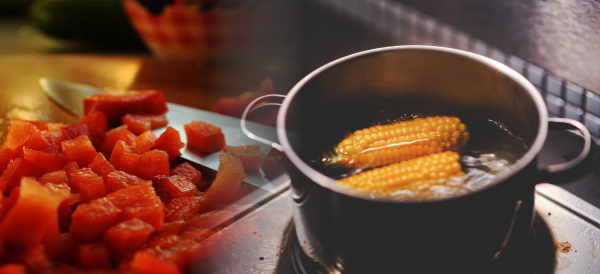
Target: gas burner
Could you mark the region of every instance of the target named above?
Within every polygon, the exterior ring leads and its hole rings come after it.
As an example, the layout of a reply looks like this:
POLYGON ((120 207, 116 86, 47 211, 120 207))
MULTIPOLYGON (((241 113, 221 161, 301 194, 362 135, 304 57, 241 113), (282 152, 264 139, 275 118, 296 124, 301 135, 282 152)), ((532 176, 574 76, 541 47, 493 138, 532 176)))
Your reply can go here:
MULTIPOLYGON (((495 273, 549 273, 554 271, 556 258, 555 247, 555 241, 548 225, 541 216, 539 212, 536 212, 533 229, 529 236, 524 243, 517 248, 508 249, 504 251, 500 259, 495 264, 476 272, 495 273)), ((289 257, 289 273, 306 274, 328 274, 327 270, 322 266, 311 259, 303 252, 298 241, 293 225, 289 225, 286 230, 287 243, 281 255, 289 257)), ((386 273, 402 273, 401 266, 397 269, 384 272, 386 273)), ((401 264, 400 258, 398 263, 401 264)))

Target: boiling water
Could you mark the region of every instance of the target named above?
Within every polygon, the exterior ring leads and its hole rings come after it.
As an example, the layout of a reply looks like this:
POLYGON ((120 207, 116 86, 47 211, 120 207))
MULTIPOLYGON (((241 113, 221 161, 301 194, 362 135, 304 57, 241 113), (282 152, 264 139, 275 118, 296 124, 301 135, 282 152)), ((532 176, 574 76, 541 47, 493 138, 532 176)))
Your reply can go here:
MULTIPOLYGON (((405 201, 410 200, 438 199, 461 195, 483 188, 493 182, 496 176, 505 172, 511 172, 511 165, 524 155, 528 149, 524 142, 514 134, 502 123, 471 114, 455 112, 451 115, 461 118, 462 123, 466 124, 471 137, 461 155, 460 164, 465 175, 449 179, 442 183, 438 181, 421 184, 417 190, 399 190, 389 194, 381 195, 376 192, 368 193, 372 198, 381 198, 405 201)), ((330 163, 331 159, 322 155, 332 155, 331 148, 338 144, 328 144, 328 148, 320 151, 326 151, 309 162, 313 167, 324 174, 333 178, 338 179, 355 174, 361 170, 352 170, 330 163)), ((422 115, 412 114, 404 114, 391 118, 388 114, 378 118, 380 122, 355 128, 356 130, 379 124, 389 124, 397 121, 408 120, 418 117, 427 117, 422 115)), ((350 187, 339 183, 340 187, 352 192, 350 187)))

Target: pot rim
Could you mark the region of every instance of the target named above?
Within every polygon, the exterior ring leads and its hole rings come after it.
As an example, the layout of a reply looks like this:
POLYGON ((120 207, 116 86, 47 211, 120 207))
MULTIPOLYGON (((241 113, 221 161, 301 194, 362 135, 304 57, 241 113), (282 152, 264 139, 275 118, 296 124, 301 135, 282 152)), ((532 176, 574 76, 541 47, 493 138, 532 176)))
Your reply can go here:
POLYGON ((470 52, 449 48, 434 46, 412 45, 408 46, 394 46, 378 48, 355 53, 335 60, 324 65, 310 73, 293 86, 284 99, 277 114, 276 128, 278 138, 288 159, 306 176, 312 181, 337 193, 375 202, 394 203, 433 203, 461 198, 477 193, 501 183, 522 170, 537 157, 545 141, 548 131, 548 117, 547 108, 542 97, 534 86, 523 76, 509 67, 493 59, 470 52), (286 116, 292 101, 306 83, 322 72, 354 58, 378 53, 394 51, 413 51, 443 52, 462 56, 487 65, 507 76, 520 85, 528 92, 536 106, 540 121, 537 134, 533 143, 525 155, 516 161, 508 171, 498 175, 493 182, 482 188, 466 194, 446 198, 420 201, 399 201, 388 199, 372 199, 364 195, 346 190, 337 184, 335 180, 317 171, 304 162, 292 149, 286 130, 286 116))

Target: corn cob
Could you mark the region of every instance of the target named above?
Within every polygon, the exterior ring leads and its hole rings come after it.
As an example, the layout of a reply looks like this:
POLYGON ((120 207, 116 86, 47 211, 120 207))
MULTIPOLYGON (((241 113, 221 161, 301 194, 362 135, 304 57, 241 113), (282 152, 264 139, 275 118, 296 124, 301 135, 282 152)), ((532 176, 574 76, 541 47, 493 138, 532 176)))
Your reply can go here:
POLYGON ((459 161, 460 156, 457 152, 446 151, 446 152, 434 154, 409 160, 370 170, 338 180, 339 183, 349 186, 360 191, 373 192, 381 194, 388 194, 400 190, 418 190, 421 186, 426 184, 433 185, 446 183, 447 179, 458 176, 464 176, 459 161))
POLYGON ((457 117, 437 116, 435 117, 419 118, 409 121, 398 122, 393 124, 373 126, 362 130, 358 130, 339 143, 335 150, 335 155, 332 162, 339 163, 346 167, 360 168, 362 169, 382 166, 436 153, 447 151, 461 152, 470 136, 466 126, 457 117))

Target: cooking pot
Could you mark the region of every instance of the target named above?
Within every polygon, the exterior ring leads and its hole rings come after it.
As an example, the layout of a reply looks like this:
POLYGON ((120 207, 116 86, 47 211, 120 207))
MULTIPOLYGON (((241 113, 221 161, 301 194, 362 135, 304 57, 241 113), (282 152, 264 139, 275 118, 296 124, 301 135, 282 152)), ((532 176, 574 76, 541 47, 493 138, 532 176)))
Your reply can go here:
POLYGON ((503 64, 479 55, 454 49, 428 46, 397 46, 370 50, 350 55, 331 62, 312 72, 295 85, 287 95, 269 95, 259 98, 248 106, 242 118, 242 127, 248 136, 272 145, 287 155, 294 204, 293 215, 298 243, 305 254, 330 273, 359 273, 483 271, 498 261, 509 248, 518 248, 523 239, 530 235, 534 218, 534 184, 561 178, 586 162, 591 147, 591 137, 585 126, 574 120, 548 117, 544 100, 534 86, 521 75, 503 64), (312 156, 326 144, 334 145, 340 141, 340 133, 356 130, 356 121, 365 116, 371 102, 396 105, 400 108, 417 105, 427 106, 431 100, 452 109, 475 114, 494 121, 519 138, 526 148, 506 172, 498 174, 492 182, 479 190, 460 196, 434 200, 408 202, 372 198, 352 192, 339 186, 334 179, 315 167, 312 156), (550 128, 579 130, 585 141, 582 151, 575 159, 565 163, 538 168, 537 158, 550 128), (245 117, 255 104, 273 98, 283 98, 277 117, 277 133, 280 145, 254 135, 245 128, 245 117))

